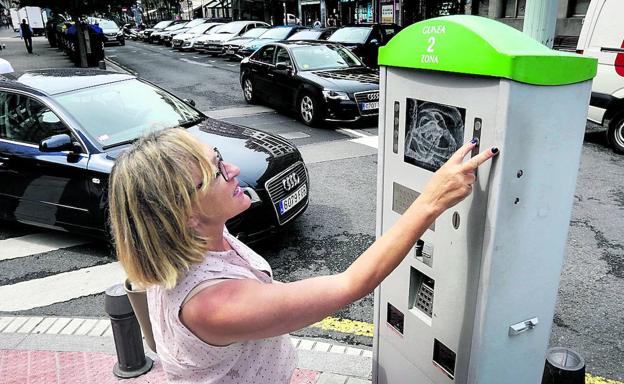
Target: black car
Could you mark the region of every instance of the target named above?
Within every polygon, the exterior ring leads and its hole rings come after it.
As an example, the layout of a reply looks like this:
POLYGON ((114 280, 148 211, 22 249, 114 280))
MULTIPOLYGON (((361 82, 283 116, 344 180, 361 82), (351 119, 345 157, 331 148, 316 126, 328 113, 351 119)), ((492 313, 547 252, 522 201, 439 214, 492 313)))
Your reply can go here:
POLYGON ((353 53, 341 45, 317 41, 293 41, 267 44, 252 55, 241 62, 240 71, 240 79, 245 99, 248 103, 261 102, 296 110, 301 120, 308 125, 314 125, 321 120, 332 121, 355 121, 365 117, 376 117, 378 113, 379 87, 379 77, 378 72, 365 66, 353 53))
POLYGON ((378 67, 377 58, 378 60, 378 50, 380 46, 384 46, 393 36, 401 30, 401 27, 395 24, 381 24, 376 23, 372 24, 360 24, 345 26, 335 31, 328 39, 328 41, 339 43, 345 46, 354 52, 367 66, 375 68, 378 67))
POLYGON ((287 40, 291 41, 296 40, 326 40, 338 29, 335 27, 330 27, 326 28, 318 28, 307 30, 303 30, 296 33, 289 37, 287 40))
POLYGON ((249 56, 264 45, 278 41, 285 40, 296 33, 307 29, 306 27, 298 26, 277 26, 270 29, 264 33, 258 38, 242 44, 235 54, 235 56, 241 59, 249 56))
MULTIPOLYGON (((201 141, 218 148, 227 162, 240 166, 239 184, 252 200, 251 208, 226 223, 231 232, 249 240, 261 238, 300 215, 307 208, 309 184, 307 170, 298 150, 286 140, 261 131, 214 120, 195 109, 188 100, 182 100, 154 85, 130 75, 91 69, 54 69, 0 75, 0 203, 0 219, 8 220, 102 237, 106 236, 108 178, 115 159, 128 148, 134 140, 144 132, 175 126, 183 126, 201 141)), ((161 177, 156 168, 153 177, 161 177)))

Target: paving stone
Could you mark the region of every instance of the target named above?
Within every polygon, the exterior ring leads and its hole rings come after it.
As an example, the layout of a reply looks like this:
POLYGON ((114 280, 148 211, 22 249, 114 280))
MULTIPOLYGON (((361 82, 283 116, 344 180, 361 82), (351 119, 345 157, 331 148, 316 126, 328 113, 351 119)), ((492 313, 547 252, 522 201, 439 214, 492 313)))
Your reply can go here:
POLYGON ((334 373, 322 372, 317 381, 317 384, 345 384, 347 380, 348 377, 346 376, 335 374, 334 373))
POLYGON ((323 352, 328 352, 331 347, 331 344, 323 342, 316 342, 316 343, 313 349, 314 351, 323 352))
POLYGON ((314 341, 303 339, 302 339, 299 344, 298 349, 308 350, 312 350, 313 349, 314 341))
POLYGON ((334 353, 343 354, 345 353, 346 348, 345 346, 337 345, 333 345, 330 350, 330 352, 334 353))
POLYGON ((350 355, 357 356, 361 355, 362 351, 362 349, 350 347, 347 347, 346 350, 346 354, 350 355))
POLYGON ((359 378, 349 377, 346 384, 371 384, 371 382, 370 380, 366 380, 359 378))

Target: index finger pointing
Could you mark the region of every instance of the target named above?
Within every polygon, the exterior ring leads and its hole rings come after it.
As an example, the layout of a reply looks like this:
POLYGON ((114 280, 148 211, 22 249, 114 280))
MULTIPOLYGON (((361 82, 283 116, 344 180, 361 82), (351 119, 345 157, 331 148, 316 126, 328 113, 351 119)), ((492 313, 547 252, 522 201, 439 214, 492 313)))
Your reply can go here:
POLYGON ((449 160, 450 161, 452 161, 456 163, 461 163, 466 156, 470 153, 477 144, 476 138, 462 145, 454 154, 453 154, 449 160))
POLYGON ((483 151, 477 155, 473 157, 467 162, 464 165, 464 171, 473 171, 486 161, 499 154, 499 150, 497 147, 492 147, 483 151))

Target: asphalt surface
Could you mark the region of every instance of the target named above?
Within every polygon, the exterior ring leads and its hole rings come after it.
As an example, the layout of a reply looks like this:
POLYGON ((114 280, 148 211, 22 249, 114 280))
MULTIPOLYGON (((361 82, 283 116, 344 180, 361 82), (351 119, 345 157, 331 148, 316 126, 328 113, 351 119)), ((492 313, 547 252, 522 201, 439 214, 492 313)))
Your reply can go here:
MULTIPOLYGON (((570 226, 566 259, 562 271, 558 303, 552 328, 551 345, 571 347, 585 357, 588 373, 618 380, 624 380, 624 253, 624 184, 624 156, 617 155, 607 148, 601 131, 586 134, 570 226)), ((340 272, 375 240, 376 155, 370 154, 355 157, 332 152, 336 149, 330 144, 349 139, 339 127, 329 126, 319 129, 304 127, 289 113, 266 113, 256 115, 231 117, 227 120, 282 134, 292 134, 298 138, 292 142, 322 159, 307 163, 311 181, 310 204, 305 214, 271 241, 254 245, 255 249, 269 260, 278 280, 291 281, 322 274, 340 272)), ((238 82, 238 68, 234 63, 194 53, 182 55, 169 49, 137 42, 128 42, 125 47, 107 48, 107 53, 112 59, 180 96, 194 99, 200 109, 210 111, 245 106, 238 82)), ((0 285, 15 284, 85 267, 108 263, 114 260, 108 247, 100 243, 91 243, 13 260, 0 261, 0 285)), ((104 316, 102 293, 13 313, 22 315, 104 316)), ((336 313, 336 317, 372 323, 373 299, 370 295, 336 313)), ((347 333, 308 328, 295 334, 299 336, 322 336, 349 343, 371 345, 372 338, 347 333)), ((0 223, 0 240, 34 232, 32 228, 0 223)), ((376 134, 376 127, 347 127, 365 135, 376 134)))

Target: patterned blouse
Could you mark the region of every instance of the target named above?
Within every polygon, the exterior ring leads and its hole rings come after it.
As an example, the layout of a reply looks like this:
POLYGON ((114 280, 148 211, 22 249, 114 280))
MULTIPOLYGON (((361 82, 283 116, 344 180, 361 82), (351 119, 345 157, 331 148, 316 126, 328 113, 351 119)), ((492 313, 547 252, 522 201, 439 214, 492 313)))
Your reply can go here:
POLYGON ((259 255, 225 231, 224 235, 233 250, 222 252, 207 252, 203 263, 192 267, 179 281, 173 289, 167 290, 160 286, 152 286, 147 291, 149 314, 157 350, 170 383, 259 384, 288 384, 297 364, 297 354, 288 335, 251 341, 239 342, 226 346, 213 346, 201 340, 182 324, 179 317, 182 304, 191 290, 202 282, 218 279, 254 279, 266 284, 272 284, 272 272, 268 263, 259 255))

